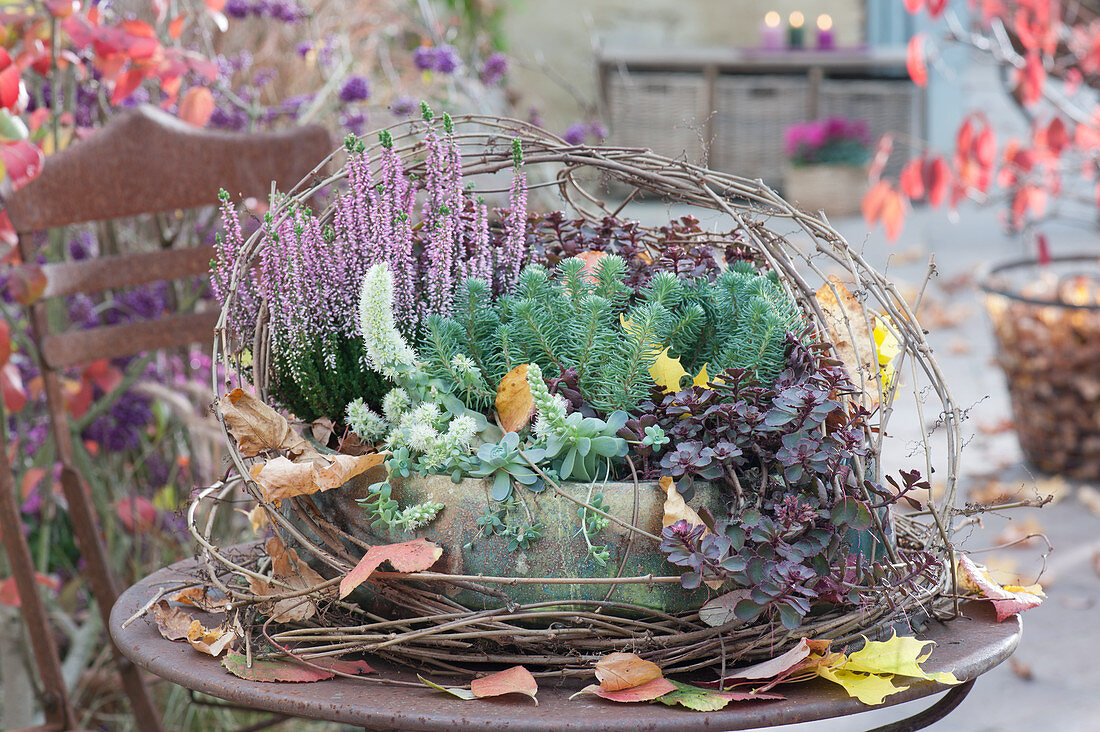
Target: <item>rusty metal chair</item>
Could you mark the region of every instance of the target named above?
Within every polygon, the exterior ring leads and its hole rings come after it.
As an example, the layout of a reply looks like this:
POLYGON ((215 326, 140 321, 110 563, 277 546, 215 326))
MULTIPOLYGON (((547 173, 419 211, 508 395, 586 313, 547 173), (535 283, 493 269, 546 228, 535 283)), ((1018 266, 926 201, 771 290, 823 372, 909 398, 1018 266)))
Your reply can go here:
MULTIPOLYGON (((34 262, 34 232, 52 228, 146 214, 166 213, 216 204, 221 187, 235 197, 266 197, 274 182, 284 190, 309 174, 332 150, 328 132, 316 125, 277 132, 249 134, 198 129, 154 107, 144 106, 125 111, 90 138, 48 158, 40 175, 8 198, 5 208, 17 233, 24 262, 34 262)), ((98 360, 210 341, 218 311, 171 314, 154 320, 68 332, 51 332, 45 300, 80 293, 93 294, 207 274, 213 250, 207 245, 44 265, 45 289, 40 299, 28 307, 61 471, 61 483, 78 547, 87 564, 91 590, 105 623, 121 589, 110 566, 94 509, 74 466, 71 432, 59 375, 61 369, 98 360)), ((11 467, 0 459, 0 528, 20 597, 44 692, 41 700, 48 729, 71 730, 77 722, 62 678, 56 645, 35 579, 34 565, 23 533, 11 467)), ((112 643, 115 660, 136 721, 140 730, 162 730, 161 720, 139 671, 112 643)))

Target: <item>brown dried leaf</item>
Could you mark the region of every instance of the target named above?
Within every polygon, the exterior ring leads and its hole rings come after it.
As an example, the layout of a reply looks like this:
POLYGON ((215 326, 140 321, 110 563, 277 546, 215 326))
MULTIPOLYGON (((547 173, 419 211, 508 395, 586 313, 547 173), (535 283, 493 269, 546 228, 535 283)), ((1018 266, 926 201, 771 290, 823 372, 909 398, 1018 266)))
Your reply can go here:
POLYGON ((223 612, 228 609, 229 603, 224 597, 214 597, 203 587, 196 586, 179 591, 169 598, 173 602, 189 605, 210 613, 223 612))
POLYGON ((471 683, 471 690, 477 698, 493 697, 513 693, 519 693, 529 696, 538 707, 537 693, 538 689, 536 680, 528 670, 522 666, 516 666, 481 678, 474 679, 471 683))
POLYGON ((866 408, 873 409, 879 401, 876 377, 879 368, 876 344, 868 322, 869 313, 842 281, 835 276, 830 276, 827 283, 817 290, 815 296, 824 315, 829 336, 836 347, 837 353, 857 390, 861 388, 861 377, 865 381, 862 402, 866 408))
POLYGON ((193 648, 203 653, 216 657, 231 647, 237 635, 231 628, 224 626, 208 629, 199 620, 193 620, 189 627, 186 637, 193 648))
POLYGON ((682 496, 677 489, 674 480, 668 476, 662 476, 659 482, 659 486, 666 494, 666 499, 664 503, 664 511, 661 525, 666 528, 680 520, 685 520, 692 525, 705 525, 704 522, 696 511, 686 504, 682 496))
MULTIPOLYGON (((305 590, 321 584, 325 581, 321 576, 301 560, 294 549, 285 546, 277 536, 272 536, 266 544, 267 551, 272 560, 272 578, 282 583, 270 582, 253 578, 250 582, 251 590, 258 596, 278 595, 293 591, 305 590)), ((271 601, 265 609, 275 622, 303 621, 313 616, 317 611, 316 603, 308 596, 299 596, 271 601)))
POLYGON ((338 673, 357 675, 369 674, 374 671, 363 661, 350 661, 331 659, 312 659, 309 666, 293 660, 280 658, 266 659, 252 659, 251 667, 245 654, 228 653, 222 662, 222 666, 233 675, 252 681, 267 682, 313 682, 333 678, 338 673))
POLYGON ((153 615, 156 626, 163 637, 171 641, 176 641, 188 638, 189 630, 194 620, 191 615, 177 607, 170 605, 166 600, 160 600, 153 607, 153 615))
POLYGON ((535 408, 527 377, 528 364, 522 364, 509 371, 501 380, 497 390, 496 407, 502 429, 506 432, 517 432, 528 424, 535 414, 535 408))
POLYGON ((600 689, 606 692, 614 692, 638 687, 663 677, 662 671, 655 663, 647 661, 632 653, 616 652, 603 657, 596 665, 595 674, 600 683, 600 689))
POLYGON ((339 454, 328 456, 317 455, 314 459, 304 462, 293 462, 282 455, 263 464, 252 465, 250 476, 262 490, 265 498, 272 501, 329 490, 341 486, 353 477, 382 463, 388 453, 374 453, 366 455, 356 456, 339 454))
POLYGON ((285 418, 261 400, 238 387, 221 398, 219 405, 219 410, 229 431, 237 441, 240 454, 245 457, 252 457, 266 450, 284 450, 293 460, 316 453, 309 443, 295 432, 285 418))

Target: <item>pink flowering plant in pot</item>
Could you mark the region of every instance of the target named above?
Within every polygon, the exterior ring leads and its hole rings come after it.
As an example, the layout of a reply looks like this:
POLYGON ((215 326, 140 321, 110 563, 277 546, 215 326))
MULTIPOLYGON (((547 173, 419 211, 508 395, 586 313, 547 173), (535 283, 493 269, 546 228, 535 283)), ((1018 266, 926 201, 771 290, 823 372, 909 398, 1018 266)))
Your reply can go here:
POLYGON ((784 185, 787 197, 807 210, 823 210, 832 215, 845 215, 857 212, 865 184, 865 168, 870 156, 870 139, 866 120, 835 116, 791 125, 785 131, 784 139, 788 165, 785 172, 784 185))

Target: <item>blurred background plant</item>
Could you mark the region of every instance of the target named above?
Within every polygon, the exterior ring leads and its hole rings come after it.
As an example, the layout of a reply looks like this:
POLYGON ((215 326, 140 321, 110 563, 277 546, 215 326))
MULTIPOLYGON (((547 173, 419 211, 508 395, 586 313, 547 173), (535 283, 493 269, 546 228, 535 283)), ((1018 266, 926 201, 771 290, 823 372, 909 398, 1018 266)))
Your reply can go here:
MULTIPOLYGON (((503 0, 359 0, 351 4, 311 0, 103 0, 11 0, 0 7, 0 193, 21 187, 37 175, 46 157, 92 135, 120 110, 140 104, 159 105, 193 126, 252 132, 314 121, 330 128, 334 140, 419 115, 422 99, 440 111, 498 113, 537 118, 537 102, 509 87, 503 0)), ((194 488, 216 481, 223 469, 221 429, 209 414, 210 354, 201 349, 98 362, 64 375, 66 406, 74 434, 75 458, 101 516, 116 570, 127 583, 190 552, 182 508, 194 488)), ((0 343, 11 346, 11 359, 0 371, 5 421, 24 519, 44 591, 49 594, 69 682, 86 726, 126 729, 128 720, 103 637, 102 623, 88 597, 58 480, 57 451, 51 438, 36 349, 23 308, 42 291, 0 271, 0 343)), ((131 251, 210 244, 222 224, 214 211, 203 211, 39 233, 33 257, 38 263, 79 260, 131 251)), ((163 283, 101 297, 73 296, 51 317, 77 328, 155 318, 171 307, 206 307, 212 295, 205 279, 178 290, 163 283)), ((23 727, 36 721, 33 666, 26 657, 22 623, 9 621, 1 639, 0 670, 4 691, 1 727, 23 727)), ((233 726, 217 719, 232 713, 195 706, 181 689, 164 689, 166 716, 175 730, 233 726)), ((0 256, 5 267, 22 261, 7 213, 0 209, 0 256)), ((15 620, 19 600, 11 579, 0 579, 0 617, 15 620)), ((585 121, 564 132, 594 141, 606 134, 598 122, 585 121)), ((267 202, 247 201, 246 235, 257 225, 267 202)), ((241 537, 248 536, 249 523, 240 517, 241 537)), ((593 120, 590 106, 577 116, 593 120)))

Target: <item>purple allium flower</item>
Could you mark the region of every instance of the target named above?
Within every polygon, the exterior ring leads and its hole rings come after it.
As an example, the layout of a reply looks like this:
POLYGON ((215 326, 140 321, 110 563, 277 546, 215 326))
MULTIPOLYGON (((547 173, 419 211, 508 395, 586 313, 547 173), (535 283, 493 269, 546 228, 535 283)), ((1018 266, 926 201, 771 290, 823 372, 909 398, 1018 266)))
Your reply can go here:
POLYGON ((354 75, 347 78, 340 90, 339 97, 344 103, 348 103, 367 100, 371 95, 371 90, 369 82, 365 76, 354 75))
POLYGON ((586 135, 589 129, 588 125, 583 122, 575 122, 568 127, 562 136, 567 143, 573 145, 580 145, 584 143, 586 135))
POLYGON ((95 236, 89 231, 81 231, 68 243, 69 254, 70 258, 77 261, 94 258, 98 255, 98 243, 95 236))
POLYGON ((421 46, 413 51, 413 62, 417 69, 424 71, 434 70, 436 65, 436 48, 429 46, 421 46))
POLYGON ((350 132, 356 135, 362 135, 364 132, 369 121, 369 117, 365 111, 358 109, 350 109, 345 111, 341 118, 341 125, 350 132))
POLYGON ((226 15, 232 18, 241 19, 248 17, 252 12, 252 4, 247 0, 227 0, 224 9, 226 15))
POLYGON ((504 54, 499 52, 495 52, 486 58, 480 73, 480 78, 483 84, 488 85, 495 85, 499 83, 508 71, 508 61, 504 54))
POLYGON ((295 52, 300 56, 304 58, 313 50, 314 44, 310 41, 305 41, 298 43, 295 47, 295 52))
POLYGON ((419 103, 413 97, 406 95, 400 95, 390 104, 390 112, 396 117, 401 118, 405 118, 413 116, 419 111, 419 103))
POLYGON ((461 60, 456 49, 450 45, 442 45, 437 48, 435 63, 435 70, 443 74, 451 74, 459 67, 461 60))
POLYGON ((140 445, 141 433, 154 419, 149 398, 134 392, 128 392, 115 402, 108 411, 94 420, 84 432, 84 436, 95 441, 108 451, 117 452, 136 448, 140 445))
POLYGON ((588 131, 597 142, 601 142, 607 137, 608 133, 606 126, 602 122, 595 120, 590 123, 588 131))

